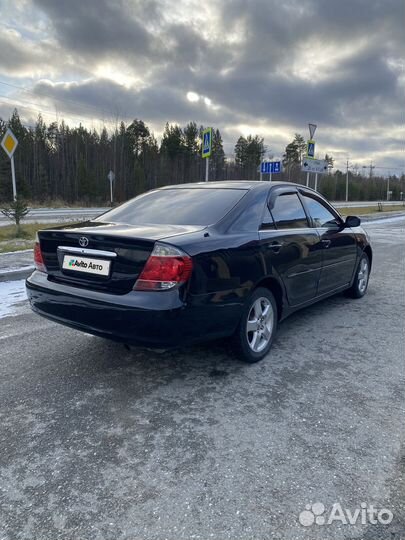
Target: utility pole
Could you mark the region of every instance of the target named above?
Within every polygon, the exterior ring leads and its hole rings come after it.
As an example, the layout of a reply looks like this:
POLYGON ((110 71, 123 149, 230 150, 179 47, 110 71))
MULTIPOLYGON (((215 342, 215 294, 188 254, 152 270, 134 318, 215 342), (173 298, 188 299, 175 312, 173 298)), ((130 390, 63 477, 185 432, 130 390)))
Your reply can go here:
POLYGON ((349 160, 347 160, 346 177, 346 189, 345 200, 346 202, 348 201, 348 197, 349 179, 349 160))
MULTIPOLYGON (((387 185, 386 200, 389 201, 391 197, 390 188, 390 180, 391 170, 397 170, 402 172, 403 175, 404 168, 402 167, 380 166, 376 166, 372 164, 372 162, 371 161, 370 166, 367 166, 363 165, 362 168, 366 170, 367 168, 369 171, 369 178, 372 178, 374 168, 375 169, 384 169, 388 170, 389 173, 387 177, 387 185)), ((382 199, 384 196, 383 191, 383 187, 382 190, 382 199)))

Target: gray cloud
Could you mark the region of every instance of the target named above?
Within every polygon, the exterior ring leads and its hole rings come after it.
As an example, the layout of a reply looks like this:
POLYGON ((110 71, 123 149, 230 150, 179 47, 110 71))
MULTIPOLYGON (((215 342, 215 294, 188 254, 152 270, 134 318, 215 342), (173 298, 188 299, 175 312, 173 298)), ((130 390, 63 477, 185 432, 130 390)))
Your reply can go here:
POLYGON ((33 74, 40 70, 43 79, 56 79, 47 73, 58 73, 58 84, 33 80, 33 91, 38 98, 57 101, 59 109, 70 113, 86 111, 89 118, 118 114, 127 120, 136 117, 162 127, 166 121, 212 123, 233 135, 242 124, 261 130, 270 138, 272 133, 304 131, 308 120, 318 123, 326 141, 343 152, 345 146, 358 154, 371 154, 378 150, 369 136, 378 129, 386 139, 386 145, 396 160, 396 143, 402 144, 398 129, 403 121, 404 66, 403 22, 405 18, 404 0, 286 0, 280 3, 273 0, 226 0, 210 4, 202 20, 199 16, 204 4, 180 0, 176 4, 178 17, 173 16, 173 3, 168 0, 94 0, 62 2, 51 0, 31 0, 40 21, 46 22, 47 40, 29 48, 23 40, 10 49, 10 59, 2 59, 3 71, 15 66, 32 67, 33 74), (110 74, 99 75, 106 62, 129 80, 124 86, 110 74), (185 98, 189 90, 212 99, 214 107, 206 105, 203 98, 193 104, 185 98), (346 141, 337 136, 333 145, 333 136, 347 129, 346 141), (48 55, 50 39, 59 53, 48 55), (355 134, 360 127, 365 139, 360 142, 355 134), (44 57, 49 65, 49 70, 42 66, 44 57))
MULTIPOLYGON (((185 92, 176 88, 164 87, 157 85, 140 89, 126 87, 107 79, 87 80, 82 83, 62 83, 54 85, 47 81, 41 81, 34 85, 33 91, 36 95, 52 102, 52 98, 59 103, 63 103, 65 109, 72 113, 77 112, 77 104, 80 103, 83 111, 87 109, 88 117, 102 116, 107 119, 117 118, 128 120, 135 118, 145 119, 156 124, 168 121, 184 124, 193 119, 200 123, 218 122, 224 119, 207 106, 193 103, 187 100, 185 92)), ((225 119, 230 121, 231 117, 229 113, 225 115, 225 119)))
POLYGON ((136 11, 131 10, 123 0, 117 0, 113 2, 106 0, 89 1, 77 0, 69 0, 69 2, 56 2, 52 0, 34 0, 35 5, 42 9, 48 16, 55 33, 62 45, 78 55, 99 57, 115 51, 123 54, 129 51, 135 51, 137 55, 146 56, 153 52, 154 45, 150 34, 142 23, 136 16, 136 11))
POLYGON ((15 74, 25 70, 32 70, 33 66, 45 65, 49 57, 47 50, 42 46, 30 40, 23 39, 17 32, 4 30, 0 34, 0 72, 6 75, 15 74))

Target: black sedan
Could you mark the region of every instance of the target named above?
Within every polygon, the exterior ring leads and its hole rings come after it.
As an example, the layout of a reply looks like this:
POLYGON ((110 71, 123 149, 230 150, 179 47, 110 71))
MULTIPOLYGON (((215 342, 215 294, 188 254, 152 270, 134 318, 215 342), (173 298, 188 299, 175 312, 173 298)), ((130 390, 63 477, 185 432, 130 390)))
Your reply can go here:
POLYGON ((34 253, 36 269, 26 282, 29 301, 33 310, 43 316, 79 330, 131 344, 164 348, 231 336, 240 355, 246 362, 257 362, 268 353, 274 339, 278 322, 296 310, 345 290, 354 298, 360 298, 366 293, 372 261, 372 249, 357 217, 343 218, 323 197, 311 189, 292 183, 244 181, 226 181, 169 186, 141 195, 89 222, 39 231, 34 253))

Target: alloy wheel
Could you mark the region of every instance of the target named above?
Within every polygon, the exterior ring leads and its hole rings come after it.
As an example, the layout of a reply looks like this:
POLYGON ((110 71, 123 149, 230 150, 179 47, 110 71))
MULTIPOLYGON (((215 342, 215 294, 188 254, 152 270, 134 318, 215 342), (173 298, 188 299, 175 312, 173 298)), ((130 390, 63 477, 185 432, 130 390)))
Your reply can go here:
POLYGON ((365 291, 367 287, 369 272, 369 267, 368 262, 366 258, 363 258, 360 263, 360 265, 357 278, 358 278, 358 286, 359 292, 363 294, 365 291))
POLYGON ((249 312, 247 320, 246 329, 247 340, 251 350, 257 353, 263 351, 271 340, 274 326, 274 314, 273 307, 268 298, 260 297, 255 300, 249 312))

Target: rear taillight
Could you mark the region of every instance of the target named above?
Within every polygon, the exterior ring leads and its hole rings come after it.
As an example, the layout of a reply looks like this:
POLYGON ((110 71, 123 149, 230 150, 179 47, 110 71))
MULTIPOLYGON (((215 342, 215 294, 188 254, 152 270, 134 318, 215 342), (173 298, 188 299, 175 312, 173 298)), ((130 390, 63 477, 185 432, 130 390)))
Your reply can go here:
POLYGON ((43 272, 47 272, 45 264, 43 258, 39 241, 37 240, 34 245, 34 265, 37 270, 43 272))
POLYGON ((144 268, 135 284, 134 289, 140 291, 158 291, 171 289, 189 280, 192 272, 192 258, 177 248, 157 242, 144 268))

